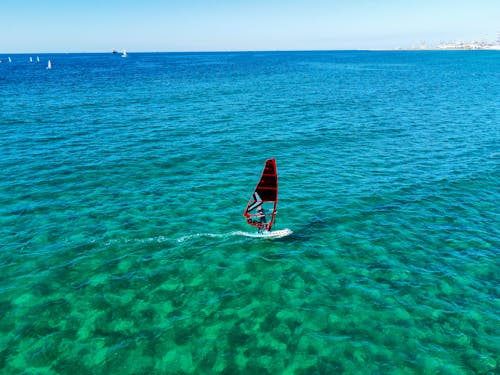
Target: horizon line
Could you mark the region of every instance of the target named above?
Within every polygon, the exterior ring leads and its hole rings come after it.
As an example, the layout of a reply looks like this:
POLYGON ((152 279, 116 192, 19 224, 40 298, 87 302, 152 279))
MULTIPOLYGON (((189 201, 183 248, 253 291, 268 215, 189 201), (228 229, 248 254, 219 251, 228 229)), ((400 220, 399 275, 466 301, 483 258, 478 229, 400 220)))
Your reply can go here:
MULTIPOLYGON (((220 49, 206 50, 136 50, 126 50, 127 54, 132 53, 231 53, 235 52, 239 53, 254 52, 312 52, 319 51, 317 52, 326 51, 358 51, 381 50, 394 50, 390 48, 386 49, 382 48, 381 49, 365 48, 340 48, 336 49, 258 49, 252 50, 248 49, 230 49, 224 50, 220 49)), ((0 52, 1 55, 16 54, 20 55, 33 54, 69 54, 73 53, 78 54, 78 53, 113 54, 113 53, 120 54, 125 50, 121 49, 119 50, 113 49, 102 51, 103 50, 90 51, 54 51, 42 52, 38 51, 18 52, 0 52)))
MULTIPOLYGON (((499 49, 468 49, 464 48, 446 49, 442 49, 429 47, 425 48, 406 48, 399 47, 395 48, 350 48, 328 49, 282 49, 230 50, 179 50, 167 51, 127 50, 127 54, 144 53, 252 53, 275 52, 316 52, 361 51, 378 51, 382 52, 387 51, 472 51, 485 50, 494 51, 499 49)), ((0 55, 22 55, 37 54, 41 55, 54 54, 115 54, 113 49, 106 51, 71 51, 59 52, 55 51, 43 52, 39 51, 17 52, 0 52, 0 55)), ((124 50, 115 50, 119 53, 124 50)))

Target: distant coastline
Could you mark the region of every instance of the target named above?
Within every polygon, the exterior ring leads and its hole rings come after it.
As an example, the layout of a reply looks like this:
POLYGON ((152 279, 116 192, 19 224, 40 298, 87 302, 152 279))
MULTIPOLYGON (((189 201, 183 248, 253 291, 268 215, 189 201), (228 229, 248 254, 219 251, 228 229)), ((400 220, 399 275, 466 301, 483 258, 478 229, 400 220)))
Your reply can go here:
MULTIPOLYGON (((294 49, 244 50, 203 50, 197 51, 193 50, 179 51, 132 51, 132 53, 188 53, 251 53, 274 52, 316 52, 339 51, 500 51, 500 43, 496 45, 474 45, 468 44, 462 45, 450 44, 434 46, 429 46, 422 44, 418 46, 406 47, 368 48, 352 48, 348 49, 344 48, 340 49, 294 49)), ((112 52, 108 51, 93 51, 49 52, 15 52, 11 53, 5 52, 0 53, 0 62, 6 62, 9 55, 14 56, 19 55, 21 56, 59 54, 61 55, 72 54, 118 54, 113 50, 112 52)))
POLYGON ((477 50, 486 51, 500 51, 500 44, 499 46, 483 47, 477 47, 473 48, 469 47, 420 47, 404 48, 400 47, 392 49, 392 50, 399 51, 479 51, 477 50))
POLYGON ((478 40, 468 41, 455 41, 443 43, 434 46, 432 45, 427 45, 426 42, 422 42, 417 46, 413 46, 410 48, 396 48, 396 50, 500 50, 500 32, 498 36, 496 42, 476 41, 478 40))

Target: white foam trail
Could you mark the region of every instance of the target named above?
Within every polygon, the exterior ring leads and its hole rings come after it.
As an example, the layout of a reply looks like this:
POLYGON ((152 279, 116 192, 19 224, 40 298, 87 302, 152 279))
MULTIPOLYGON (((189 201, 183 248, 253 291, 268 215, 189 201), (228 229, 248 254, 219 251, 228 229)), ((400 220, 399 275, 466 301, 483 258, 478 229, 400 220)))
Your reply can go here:
MULTIPOLYGON (((156 242, 160 243, 165 242, 170 240, 170 238, 163 236, 157 236, 159 237, 154 237, 139 239, 141 238, 131 239, 112 239, 108 240, 105 242, 105 246, 109 246, 113 244, 130 243, 147 243, 156 242)), ((92 243, 96 242, 96 240, 92 239, 94 240, 91 240, 92 243)))
POLYGON ((221 238, 226 237, 231 234, 224 234, 204 233, 197 233, 195 234, 182 236, 177 239, 177 242, 183 242, 194 239, 200 237, 204 237, 221 238))
POLYGON ((178 238, 177 242, 181 243, 187 241, 197 238, 201 237, 220 238, 227 238, 233 236, 241 236, 251 238, 270 238, 268 239, 276 238, 280 238, 284 237, 293 233, 290 229, 280 230, 282 231, 271 232, 271 235, 265 235, 254 232, 235 231, 226 233, 219 234, 211 233, 198 233, 190 235, 186 235, 178 238))
POLYGON ((264 237, 262 235, 258 233, 252 232, 237 231, 235 232, 230 233, 235 236, 242 236, 252 238, 260 238, 264 237))

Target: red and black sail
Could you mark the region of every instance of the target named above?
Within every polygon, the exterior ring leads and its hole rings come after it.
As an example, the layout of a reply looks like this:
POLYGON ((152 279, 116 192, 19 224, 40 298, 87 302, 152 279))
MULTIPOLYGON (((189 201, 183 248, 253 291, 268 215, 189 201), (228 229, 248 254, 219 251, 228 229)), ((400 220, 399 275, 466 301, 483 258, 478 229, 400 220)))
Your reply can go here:
POLYGON ((275 219, 278 197, 278 182, 276 162, 275 159, 267 159, 261 177, 251 197, 243 214, 246 217, 248 224, 255 226, 261 231, 270 231, 275 219))

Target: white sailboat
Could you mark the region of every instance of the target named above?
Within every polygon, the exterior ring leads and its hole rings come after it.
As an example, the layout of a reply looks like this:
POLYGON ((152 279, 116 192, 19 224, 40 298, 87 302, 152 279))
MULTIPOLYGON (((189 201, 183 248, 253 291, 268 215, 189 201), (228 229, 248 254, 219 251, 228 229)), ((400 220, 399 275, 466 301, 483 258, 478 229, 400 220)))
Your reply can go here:
POLYGON ((45 69, 49 70, 52 69, 52 66, 50 58, 48 61, 47 68, 45 69))
POLYGON ((12 61, 10 57, 8 57, 8 62, 11 63, 12 61))
POLYGON ((30 63, 33 62, 33 59, 30 55, 29 60, 30 63))
POLYGON ((126 50, 123 50, 121 57, 126 58, 127 56, 127 54, 126 50))
POLYGON ((37 62, 40 62, 40 59, 38 55, 36 58, 37 62))

